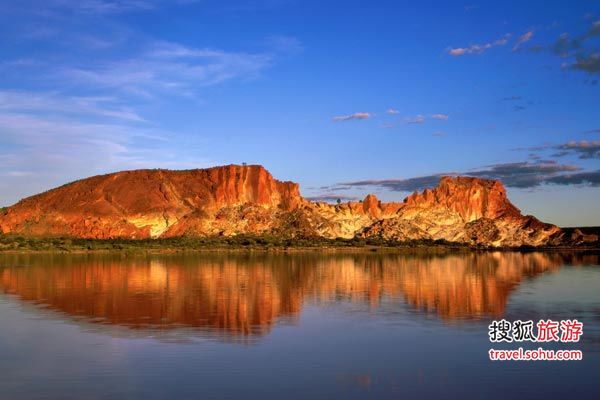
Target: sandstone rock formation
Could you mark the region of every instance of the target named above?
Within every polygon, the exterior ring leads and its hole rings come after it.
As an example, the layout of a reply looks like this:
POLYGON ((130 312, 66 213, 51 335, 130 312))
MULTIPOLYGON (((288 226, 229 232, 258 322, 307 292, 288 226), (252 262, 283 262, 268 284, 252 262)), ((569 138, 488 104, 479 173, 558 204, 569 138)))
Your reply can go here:
POLYGON ((337 205, 311 202, 301 197, 297 183, 276 181, 267 170, 258 165, 246 166, 231 165, 214 168, 178 171, 162 170, 141 170, 120 172, 83 179, 25 199, 0 213, 0 233, 39 236, 68 236, 86 238, 129 238, 133 239, 184 236, 228 236, 242 234, 342 238, 378 238, 397 241, 420 240, 440 240, 493 247, 526 245, 533 246, 554 245, 577 240, 589 243, 592 238, 574 235, 567 238, 558 226, 543 223, 532 216, 524 216, 508 199, 504 187, 497 181, 466 177, 443 177, 436 188, 412 194, 401 203, 382 203, 373 195, 369 195, 361 202, 349 202, 337 205))
POLYGON ((8 209, 0 219, 0 230, 6 233, 13 232, 26 235, 60 235, 90 238, 138 238, 181 235, 186 234, 206 234, 250 232, 261 233, 272 225, 271 211, 275 209, 287 210, 296 207, 301 200, 298 184, 274 180, 270 173, 260 166, 237 166, 231 165, 217 168, 178 171, 156 170, 141 170, 120 172, 83 179, 23 200, 8 209), (245 214, 253 211, 259 215, 252 220, 244 219, 245 214))

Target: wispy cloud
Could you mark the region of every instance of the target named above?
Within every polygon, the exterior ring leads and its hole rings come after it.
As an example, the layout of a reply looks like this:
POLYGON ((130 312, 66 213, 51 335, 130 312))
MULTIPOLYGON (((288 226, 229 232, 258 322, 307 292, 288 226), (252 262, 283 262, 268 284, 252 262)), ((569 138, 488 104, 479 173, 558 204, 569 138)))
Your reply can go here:
POLYGON ((348 188, 348 189, 356 187, 375 187, 393 191, 406 192, 410 192, 424 188, 436 186, 439 180, 444 174, 435 174, 426 176, 403 179, 386 179, 376 180, 378 179, 368 180, 354 181, 339 183, 336 185, 342 185, 348 188))
MULTIPOLYGON (((594 22, 584 34, 572 37, 569 33, 562 33, 558 38, 549 48, 552 52, 562 58, 570 59, 572 61, 565 61, 562 65, 563 70, 571 70, 582 71, 590 74, 600 74, 600 53, 597 48, 592 46, 590 39, 600 36, 600 20, 594 22)), ((598 81, 592 81, 593 85, 598 81)))
POLYGON ((504 101, 519 101, 523 99, 523 97, 521 96, 508 96, 510 97, 505 97, 499 100, 504 101))
POLYGON ((431 118, 438 120, 444 120, 444 121, 449 119, 449 115, 445 114, 437 113, 439 114, 435 114, 431 115, 431 118))
POLYGON ((82 12, 98 14, 113 13, 117 13, 131 11, 154 9, 157 5, 159 1, 149 0, 81 0, 76 1, 62 0, 56 0, 53 2, 57 5, 68 5, 69 8, 74 8, 82 12))
POLYGON ((466 171, 467 175, 500 180, 508 187, 523 188, 529 188, 536 187, 548 182, 548 179, 555 177, 562 173, 580 171, 580 167, 574 165, 562 164, 552 160, 541 160, 534 162, 526 162, 504 163, 490 165, 483 169, 466 171))
POLYGON ((305 197, 309 200, 315 202, 322 202, 333 203, 339 200, 344 202, 357 200, 357 197, 345 195, 346 194, 325 193, 327 194, 321 194, 313 196, 305 197))
POLYGON ((344 182, 335 185, 344 186, 347 190, 358 187, 374 187, 397 192, 410 192, 436 186, 442 176, 452 176, 463 175, 498 180, 508 187, 526 189, 548 184, 566 185, 571 184, 585 184, 593 186, 600 186, 600 171, 584 171, 578 166, 566 164, 561 164, 551 160, 541 160, 533 162, 502 163, 490 165, 483 168, 457 172, 449 172, 402 179, 379 179, 344 182))
POLYGON ((0 91, 0 111, 5 111, 52 114, 57 115, 77 115, 105 117, 112 119, 119 119, 138 122, 144 122, 145 120, 131 108, 121 105, 117 99, 112 97, 99 97, 67 96, 56 93, 15 91, 0 91))
POLYGON ((587 55, 583 54, 576 56, 576 61, 571 64, 570 68, 576 70, 584 71, 590 74, 596 74, 600 73, 600 53, 596 53, 587 55))
POLYGON ((591 27, 590 28, 586 33, 584 36, 584 39, 587 39, 600 36, 600 20, 596 20, 598 21, 593 22, 591 27))
POLYGON ((508 39, 510 38, 510 34, 507 34, 501 38, 494 41, 482 44, 473 44, 466 47, 460 47, 452 48, 448 49, 448 53, 453 56, 461 56, 471 54, 481 54, 490 49, 497 46, 502 46, 508 43, 508 39))
POLYGON ((585 33, 578 35, 572 35, 567 32, 561 33, 557 39, 552 43, 548 45, 537 44, 528 46, 524 45, 533 38, 534 32, 533 30, 528 31, 519 37, 513 47, 513 51, 525 51, 537 53, 545 51, 549 51, 563 58, 568 58, 578 56, 590 55, 590 49, 586 49, 589 39, 600 36, 600 20, 592 22, 585 33))
POLYGON ((386 112, 387 114, 394 115, 399 114, 399 111, 398 110, 393 108, 389 108, 386 112))
POLYGON ((407 123, 410 124, 423 124, 425 121, 425 117, 422 115, 417 115, 417 116, 407 119, 407 123))
POLYGON ((166 141, 168 135, 145 121, 140 115, 113 97, 90 97, 65 95, 58 92, 0 91, 0 124, 2 131, 0 154, 0 170, 5 171, 5 178, 0 183, 0 189, 4 194, 2 201, 16 201, 19 193, 5 189, 16 183, 12 181, 23 176, 29 176, 26 182, 19 181, 18 188, 26 192, 29 186, 36 187, 33 191, 63 182, 65 178, 76 178, 117 169, 127 169, 150 165, 146 160, 153 160, 157 165, 168 160, 166 152, 161 154, 159 147, 168 148, 166 141))
POLYGON ((587 171, 570 174, 565 174, 553 177, 547 179, 546 183, 554 184, 559 185, 586 185, 596 187, 600 186, 600 169, 595 171, 587 171))
POLYGON ((338 122, 356 120, 363 120, 371 118, 371 114, 367 112, 358 112, 353 114, 347 115, 336 116, 332 118, 333 122, 338 122))
MULTIPOLYGON (((32 12, 41 13, 47 16, 51 13, 73 13, 95 15, 118 14, 120 13, 151 10, 155 9, 162 5, 168 5, 168 1, 164 0, 46 0, 42 2, 25 2, 22 8, 26 11, 29 6, 32 12)), ((173 4, 185 4, 181 1, 174 1, 173 4)))
POLYGON ((571 56, 572 52, 580 49, 582 45, 581 38, 571 38, 568 33, 562 33, 556 41, 551 47, 552 51, 559 56, 565 58, 571 56))
POLYGON ((547 143, 539 146, 523 147, 512 149, 518 151, 525 151, 546 152, 550 151, 554 152, 549 156, 558 158, 573 155, 582 160, 589 159, 600 159, 600 140, 595 140, 591 141, 585 140, 577 141, 575 140, 560 144, 547 143))
POLYGON ((571 141, 562 145, 556 146, 556 149, 563 151, 567 154, 571 153, 577 155, 581 159, 600 159, 600 140, 591 141, 583 140, 581 141, 571 141))
POLYGON ((531 30, 521 35, 517 40, 514 46, 513 47, 512 51, 517 51, 520 47, 523 44, 529 41, 533 38, 534 32, 535 31, 531 30))
POLYGON ((203 48, 199 49, 168 42, 157 42, 150 45, 148 49, 135 57, 117 61, 89 64, 83 67, 66 67, 59 71, 60 77, 65 80, 75 81, 92 87, 116 90, 148 97, 161 93, 193 95, 199 88, 218 84, 233 79, 245 79, 257 77, 261 71, 272 64, 272 54, 250 54, 203 48))

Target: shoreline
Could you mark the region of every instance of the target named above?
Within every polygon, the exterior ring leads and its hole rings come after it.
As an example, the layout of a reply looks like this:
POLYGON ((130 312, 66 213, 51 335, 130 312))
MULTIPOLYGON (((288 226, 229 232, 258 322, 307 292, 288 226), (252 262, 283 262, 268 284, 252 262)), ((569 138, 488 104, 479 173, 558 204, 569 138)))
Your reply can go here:
POLYGON ((86 254, 144 254, 148 255, 175 254, 213 254, 217 253, 248 254, 307 254, 311 253, 336 254, 348 253, 353 254, 396 254, 427 253, 431 254, 484 253, 496 252, 509 253, 530 253, 534 252, 545 253, 583 253, 600 254, 600 248, 594 247, 578 247, 574 246, 556 247, 500 247, 496 248, 492 247, 444 246, 398 246, 394 247, 380 246, 347 246, 295 247, 259 247, 222 246, 218 247, 180 248, 165 248, 148 247, 100 249, 67 249, 63 248, 43 249, 0 249, 0 255, 33 254, 81 255, 86 254))
POLYGON ((189 236, 149 239, 100 239, 65 237, 45 237, 0 235, 0 254, 25 254, 42 253, 65 254, 140 253, 153 254, 192 253, 350 253, 434 253, 513 252, 600 252, 599 243, 577 244, 568 244, 557 246, 502 246, 498 247, 488 246, 480 246, 442 240, 431 240, 425 239, 400 241, 377 238, 328 239, 321 237, 287 237, 268 235, 261 236, 249 235, 194 237, 189 236))

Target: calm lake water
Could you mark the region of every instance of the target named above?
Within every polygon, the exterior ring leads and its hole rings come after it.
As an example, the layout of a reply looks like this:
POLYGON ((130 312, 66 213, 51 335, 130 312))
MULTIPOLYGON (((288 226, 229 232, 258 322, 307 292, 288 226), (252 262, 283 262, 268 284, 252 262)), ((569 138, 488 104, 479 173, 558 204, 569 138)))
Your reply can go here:
POLYGON ((416 254, 388 255, 374 254, 296 254, 292 255, 206 254, 150 256, 101 255, 0 255, 0 399, 180 399, 243 398, 247 399, 458 398, 512 399, 519 398, 600 398, 600 271, 598 255, 545 253, 416 254), (488 337, 488 323, 501 317, 508 320, 577 319, 585 324, 580 343, 542 344, 491 344, 488 337), (583 350, 583 361, 491 362, 488 357, 489 348, 516 348, 520 346, 583 350))

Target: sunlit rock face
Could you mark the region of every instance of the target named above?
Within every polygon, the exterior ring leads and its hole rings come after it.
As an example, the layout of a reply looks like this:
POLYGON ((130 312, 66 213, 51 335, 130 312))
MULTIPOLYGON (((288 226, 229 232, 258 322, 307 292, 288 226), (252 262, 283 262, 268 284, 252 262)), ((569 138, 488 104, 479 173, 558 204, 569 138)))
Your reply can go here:
POLYGON ((333 205, 322 203, 302 205, 308 219, 318 235, 331 238, 374 237, 398 241, 417 240, 438 240, 494 247, 527 245, 532 246, 557 245, 565 242, 560 228, 550 224, 542 223, 532 216, 523 216, 520 211, 508 200, 504 186, 498 181, 467 177, 443 177, 436 188, 417 192, 406 198, 403 203, 382 203, 373 195, 369 195, 361 202, 350 202, 339 205, 333 205))
POLYGON ((127 171, 84 179, 23 200, 12 207, 0 219, 1 232, 34 235, 62 235, 89 238, 141 238, 190 234, 233 234, 245 232, 259 233, 273 226, 274 211, 293 209, 301 200, 298 184, 277 181, 262 166, 242 166, 230 165, 216 168, 181 171, 153 170, 127 171))
POLYGON ((465 222, 471 222, 483 218, 492 219, 513 216, 520 216, 519 210, 508 201, 505 189, 499 181, 481 179, 470 177, 446 177, 441 178, 438 186, 432 190, 427 189, 421 193, 415 193, 405 199, 405 203, 412 213, 416 213, 420 209, 444 208, 455 213, 465 222))
POLYGON ((357 311, 391 311, 393 315, 406 307, 450 321, 499 317, 503 315, 511 294, 524 280, 555 271, 567 262, 573 265, 598 264, 598 255, 577 255, 568 256, 552 253, 522 253, 488 252, 445 255, 419 254, 382 256, 371 254, 339 255, 267 255, 257 256, 225 255, 141 257, 79 256, 62 257, 58 255, 39 256, 17 255, 2 258, 2 265, 16 265, 12 267, 0 267, 0 292, 16 296, 22 301, 36 303, 67 316, 81 318, 100 324, 116 325, 136 329, 172 329, 187 327, 235 336, 262 335, 268 333, 280 318, 293 321, 299 317, 305 305, 343 302, 355 304, 357 311))
POLYGON ((390 239, 401 240, 405 237, 419 239, 444 240, 476 245, 497 246, 515 246, 528 245, 535 246, 557 244, 561 242, 561 229, 553 225, 542 223, 532 216, 523 216, 520 211, 508 200, 504 186, 498 181, 467 177, 443 177, 436 188, 425 190, 421 193, 415 193, 405 199, 403 206, 392 216, 381 219, 361 232, 363 236, 379 236, 390 239))
POLYGON ((508 200, 504 187, 497 181, 466 177, 443 177, 437 187, 413 194, 401 202, 383 203, 370 193, 362 202, 349 202, 337 205, 311 202, 301 197, 297 183, 277 181, 264 167, 231 165, 215 168, 179 171, 159 170, 145 170, 127 171, 80 180, 21 201, 0 214, 0 233, 40 236, 67 236, 87 238, 147 238, 189 236, 229 236, 241 234, 338 238, 371 237, 400 241, 419 240, 440 240, 493 247, 528 245, 532 246, 555 245, 567 242, 593 242, 599 239, 581 236, 567 238, 558 227, 538 221, 535 217, 525 216, 508 200))

